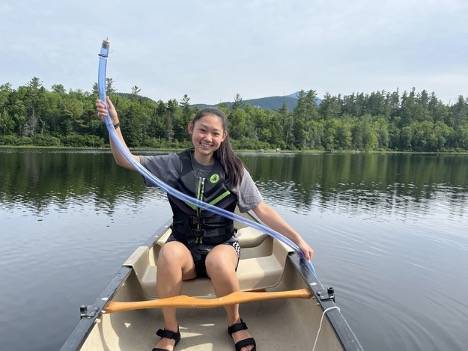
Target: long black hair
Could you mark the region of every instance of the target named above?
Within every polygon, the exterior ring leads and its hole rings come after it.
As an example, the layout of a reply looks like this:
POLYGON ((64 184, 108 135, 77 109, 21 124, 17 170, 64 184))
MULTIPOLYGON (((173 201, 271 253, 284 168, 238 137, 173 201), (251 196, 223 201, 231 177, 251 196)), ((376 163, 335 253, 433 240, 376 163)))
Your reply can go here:
POLYGON ((228 120, 224 113, 219 109, 211 107, 200 109, 194 117, 191 122, 193 126, 196 121, 206 116, 211 115, 217 116, 222 120, 223 130, 225 134, 225 138, 218 149, 215 151, 214 156, 220 163, 224 170, 228 182, 233 186, 239 185, 242 179, 244 170, 244 166, 242 162, 233 150, 230 142, 228 130, 228 120))

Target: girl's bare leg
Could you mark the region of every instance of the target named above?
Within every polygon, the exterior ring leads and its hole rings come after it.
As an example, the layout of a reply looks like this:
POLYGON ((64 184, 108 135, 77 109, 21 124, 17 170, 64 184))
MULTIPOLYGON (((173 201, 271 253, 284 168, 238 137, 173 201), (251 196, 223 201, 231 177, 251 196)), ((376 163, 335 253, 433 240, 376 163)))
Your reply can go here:
MULTIPOLYGON (((196 276, 194 263, 190 252, 184 244, 176 241, 172 241, 167 243, 162 247, 158 257, 157 266, 157 271, 156 290, 159 298, 175 296, 180 294, 183 280, 192 279, 196 276)), ((162 308, 164 320, 164 328, 176 332, 178 329, 178 325, 175 308, 162 308)), ((175 342, 171 339, 163 338, 157 343, 156 347, 172 350, 175 342)))
MULTIPOLYGON (((217 296, 224 296, 235 291, 239 291, 239 282, 235 271, 238 261, 238 257, 233 246, 222 244, 214 247, 208 255, 205 262, 208 275, 210 278, 217 296)), ((224 306, 227 314, 228 324, 229 325, 240 322, 239 305, 224 306)), ((231 334, 235 342, 251 337, 247 330, 242 330, 231 334)), ((243 351, 250 351, 253 347, 249 346, 241 349, 243 351)))

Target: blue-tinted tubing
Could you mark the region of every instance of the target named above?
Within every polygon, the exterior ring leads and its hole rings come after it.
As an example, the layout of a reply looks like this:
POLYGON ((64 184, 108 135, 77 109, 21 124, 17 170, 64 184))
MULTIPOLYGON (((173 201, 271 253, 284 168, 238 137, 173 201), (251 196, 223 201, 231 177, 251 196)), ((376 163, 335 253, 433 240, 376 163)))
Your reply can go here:
MULTIPOLYGON (((199 200, 186 194, 181 192, 165 183, 156 177, 138 162, 133 157, 128 149, 121 142, 117 135, 111 119, 108 114, 104 120, 110 138, 114 146, 123 157, 143 176, 154 185, 159 187, 178 199, 232 220, 240 222, 266 233, 289 246, 299 253, 302 259, 304 257, 302 252, 298 246, 291 240, 283 235, 264 225, 231 212, 199 200)), ((106 103, 106 67, 109 50, 109 43, 107 40, 103 42, 99 55, 98 85, 99 93, 99 99, 106 103)), ((315 269, 313 265, 310 261, 304 260, 308 268, 316 275, 315 269)))

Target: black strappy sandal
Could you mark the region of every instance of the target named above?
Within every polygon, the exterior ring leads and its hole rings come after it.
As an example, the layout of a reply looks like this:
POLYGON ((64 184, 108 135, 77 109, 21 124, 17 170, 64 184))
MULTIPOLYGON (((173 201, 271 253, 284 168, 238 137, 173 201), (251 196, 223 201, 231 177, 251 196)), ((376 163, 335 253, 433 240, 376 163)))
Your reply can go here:
MULTIPOLYGON (((170 330, 164 329, 159 329, 156 333, 156 335, 160 336, 162 338, 166 338, 175 340, 175 342, 173 350, 175 350, 176 345, 178 344, 181 338, 181 333, 180 335, 179 328, 177 332, 174 332, 170 330)), ((152 351, 168 351, 167 349, 157 348, 153 348, 152 351)))
MULTIPOLYGON (((256 343, 254 339, 255 338, 246 338, 235 343, 235 347, 236 351, 240 351, 242 347, 253 346, 252 350, 250 351, 256 351, 256 343)), ((232 339, 232 334, 239 331, 248 329, 247 325, 242 321, 244 320, 240 319, 240 322, 232 325, 228 327, 228 332, 232 339)))

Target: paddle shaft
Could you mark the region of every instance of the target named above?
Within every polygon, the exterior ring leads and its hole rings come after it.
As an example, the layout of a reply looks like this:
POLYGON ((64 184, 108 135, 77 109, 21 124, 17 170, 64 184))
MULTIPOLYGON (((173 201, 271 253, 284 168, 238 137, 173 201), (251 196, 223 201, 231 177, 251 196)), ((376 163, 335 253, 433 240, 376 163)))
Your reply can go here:
POLYGON ((295 298, 311 298, 310 290, 304 289, 273 292, 247 292, 237 291, 222 297, 214 298, 196 298, 184 295, 181 295, 167 298, 144 301, 126 302, 121 302, 111 301, 105 308, 105 313, 111 313, 143 309, 149 309, 166 307, 181 308, 213 308, 248 302, 270 300, 274 299, 295 298))

